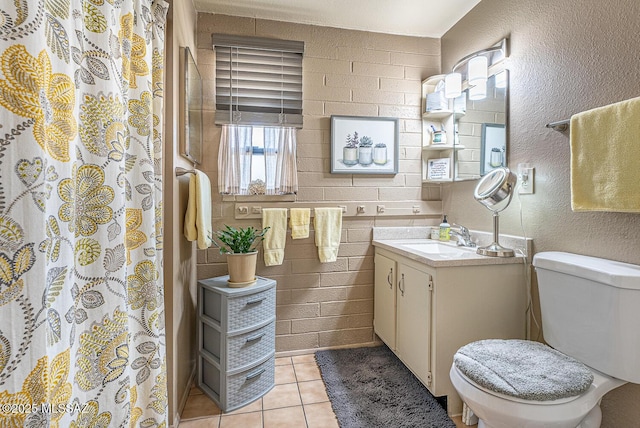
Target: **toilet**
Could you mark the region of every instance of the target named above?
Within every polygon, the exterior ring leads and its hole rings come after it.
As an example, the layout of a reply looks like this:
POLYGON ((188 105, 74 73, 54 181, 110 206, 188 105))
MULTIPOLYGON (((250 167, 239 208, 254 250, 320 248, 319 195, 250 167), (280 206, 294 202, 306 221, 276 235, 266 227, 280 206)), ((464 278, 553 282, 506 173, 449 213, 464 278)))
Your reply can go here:
POLYGON ((543 252, 535 255, 533 262, 537 274, 544 339, 549 347, 538 342, 518 340, 484 340, 465 345, 456 352, 450 374, 452 383, 462 399, 479 419, 478 428, 599 428, 601 423, 600 401, 606 393, 628 382, 640 383, 640 335, 636 334, 640 321, 640 266, 586 256, 560 252, 543 252))

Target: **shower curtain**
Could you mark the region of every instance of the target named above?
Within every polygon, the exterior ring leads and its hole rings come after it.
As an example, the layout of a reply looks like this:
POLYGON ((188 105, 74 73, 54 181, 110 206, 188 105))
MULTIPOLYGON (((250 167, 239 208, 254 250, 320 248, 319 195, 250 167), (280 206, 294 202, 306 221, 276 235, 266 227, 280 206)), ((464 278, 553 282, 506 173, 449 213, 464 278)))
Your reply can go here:
POLYGON ((163 427, 167 425, 167 405, 163 287, 162 280, 162 201, 161 160, 164 34, 167 5, 163 0, 17 0, 0 2, 0 427, 163 427))

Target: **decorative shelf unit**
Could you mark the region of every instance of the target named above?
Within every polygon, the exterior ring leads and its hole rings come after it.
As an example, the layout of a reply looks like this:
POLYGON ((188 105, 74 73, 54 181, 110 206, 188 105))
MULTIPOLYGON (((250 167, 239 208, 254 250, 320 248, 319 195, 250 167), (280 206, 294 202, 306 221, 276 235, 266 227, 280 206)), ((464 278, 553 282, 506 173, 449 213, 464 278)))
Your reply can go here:
POLYGON ((242 288, 230 288, 227 284, 228 276, 222 276, 198 281, 198 323, 197 327, 198 341, 197 382, 201 390, 219 405, 222 411, 228 412, 246 405, 267 393, 275 384, 275 314, 276 280, 259 277, 254 285, 242 288))
POLYGON ((440 183, 453 181, 455 176, 456 160, 455 151, 463 149, 465 147, 456 143, 456 132, 455 119, 464 115, 464 109, 458 109, 458 105, 452 99, 446 100, 446 107, 441 109, 431 109, 435 103, 428 103, 428 97, 435 92, 438 86, 444 79, 446 75, 442 74, 427 78, 422 83, 422 181, 425 183, 440 183), (429 160, 448 158, 450 166, 448 177, 440 179, 429 179, 429 160), (444 144, 432 144, 432 129, 439 130, 443 130, 448 141, 444 144))

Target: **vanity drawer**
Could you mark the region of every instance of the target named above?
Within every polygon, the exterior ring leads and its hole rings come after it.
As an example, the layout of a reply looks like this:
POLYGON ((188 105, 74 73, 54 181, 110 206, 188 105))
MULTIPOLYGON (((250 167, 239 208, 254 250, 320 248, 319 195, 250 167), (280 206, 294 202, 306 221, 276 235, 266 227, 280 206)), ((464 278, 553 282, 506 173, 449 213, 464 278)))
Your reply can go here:
POLYGON ((227 330, 229 333, 263 323, 274 316, 275 310, 275 287, 257 293, 228 299, 227 316, 227 330))

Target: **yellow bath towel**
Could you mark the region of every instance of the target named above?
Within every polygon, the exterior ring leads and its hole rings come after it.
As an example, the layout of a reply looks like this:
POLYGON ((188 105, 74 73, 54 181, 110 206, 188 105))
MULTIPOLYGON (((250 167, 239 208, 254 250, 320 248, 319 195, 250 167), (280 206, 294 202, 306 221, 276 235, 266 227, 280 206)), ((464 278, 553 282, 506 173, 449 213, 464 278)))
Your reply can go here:
POLYGON ((197 245, 199 249, 205 249, 211 247, 213 231, 212 228, 211 203, 211 186, 210 181, 207 175, 201 171, 195 169, 195 173, 190 175, 189 188, 189 197, 184 222, 184 233, 187 240, 192 241, 197 240, 197 245))
POLYGON ((310 209, 308 208, 292 208, 290 211, 290 224, 292 239, 301 239, 309 237, 310 209))
POLYGON ((263 244, 265 266, 282 265, 284 258, 284 252, 286 239, 287 223, 287 208, 264 208, 262 211, 262 228, 269 227, 270 229, 266 232, 263 244))
POLYGON ((573 115, 571 119, 570 133, 571 155, 571 202, 573 211, 640 212, 640 193, 637 189, 640 178, 640 98, 635 98, 573 115))
POLYGON ((338 207, 323 207, 314 209, 314 215, 315 242, 318 249, 319 260, 323 263, 336 261, 341 237, 342 215, 342 208, 338 207))

